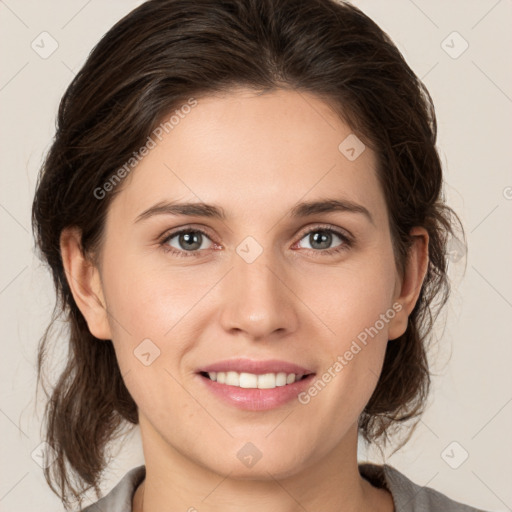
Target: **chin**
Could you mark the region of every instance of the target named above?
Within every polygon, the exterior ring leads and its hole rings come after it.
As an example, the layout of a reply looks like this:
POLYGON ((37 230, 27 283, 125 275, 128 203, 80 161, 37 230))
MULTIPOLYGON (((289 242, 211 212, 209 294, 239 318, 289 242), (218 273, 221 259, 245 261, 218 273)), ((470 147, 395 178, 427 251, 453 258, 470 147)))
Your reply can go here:
POLYGON ((232 450, 227 450, 220 456, 213 455, 213 464, 207 464, 211 469, 220 474, 225 475, 229 474, 229 478, 237 480, 265 480, 282 479, 292 476, 300 471, 305 465, 305 461, 302 455, 298 458, 298 454, 294 448, 287 449, 286 447, 281 446, 275 449, 267 442, 267 447, 259 449, 256 443, 247 442, 243 443, 238 442, 236 448, 232 450), (226 457, 226 453, 231 453, 231 456, 226 457))

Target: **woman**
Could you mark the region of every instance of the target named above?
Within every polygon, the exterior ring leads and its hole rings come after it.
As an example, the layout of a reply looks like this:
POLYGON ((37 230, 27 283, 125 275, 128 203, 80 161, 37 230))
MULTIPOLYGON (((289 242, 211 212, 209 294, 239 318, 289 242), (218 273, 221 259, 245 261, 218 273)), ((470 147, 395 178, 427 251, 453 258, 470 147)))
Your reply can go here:
MULTIPOLYGON (((101 40, 62 98, 56 137, 42 169, 32 209, 38 244, 52 271, 62 311, 67 315, 70 348, 66 367, 46 408, 47 438, 57 457, 44 474, 67 508, 92 486, 99 496, 100 475, 107 463, 105 449, 126 423, 140 426, 145 464, 129 472, 111 493, 86 510, 150 512, 165 510, 473 511, 429 488, 420 488, 393 467, 357 463, 358 434, 368 442, 384 443, 398 425, 421 414, 430 384, 425 347, 439 303, 447 301, 446 244, 458 221, 441 199, 442 171, 436 148, 436 118, 429 94, 384 32, 357 8, 330 0, 294 1, 274 0, 152 0, 141 5, 119 22, 101 40)), ((44 363, 45 337, 40 348, 40 364, 44 363)))

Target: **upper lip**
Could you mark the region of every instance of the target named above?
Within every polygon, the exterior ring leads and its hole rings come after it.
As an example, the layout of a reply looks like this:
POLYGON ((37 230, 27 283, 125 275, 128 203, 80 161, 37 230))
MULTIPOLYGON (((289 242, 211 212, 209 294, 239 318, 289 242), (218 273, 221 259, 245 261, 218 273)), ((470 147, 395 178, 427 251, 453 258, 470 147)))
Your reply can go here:
POLYGON ((314 372, 299 365, 290 362, 278 360, 254 360, 242 358, 226 360, 217 362, 200 368, 197 372, 221 372, 234 371, 238 373, 250 373, 258 375, 268 373, 290 373, 306 375, 314 372))

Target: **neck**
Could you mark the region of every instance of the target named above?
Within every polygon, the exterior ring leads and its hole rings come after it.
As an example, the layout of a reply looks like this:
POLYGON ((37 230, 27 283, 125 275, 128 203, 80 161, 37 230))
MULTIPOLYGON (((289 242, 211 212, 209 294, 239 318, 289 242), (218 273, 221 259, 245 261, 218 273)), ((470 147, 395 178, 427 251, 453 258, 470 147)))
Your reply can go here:
POLYGON ((355 425, 348 434, 348 439, 327 455, 287 475, 276 477, 268 470, 254 479, 231 477, 233 471, 223 474, 217 473, 191 460, 157 436, 143 437, 143 445, 146 464, 146 477, 133 496, 133 512, 156 512, 162 510, 179 510, 209 512, 233 512, 241 510, 248 512, 259 512, 263 509, 284 512, 296 512, 298 505, 302 509, 329 512, 353 512, 361 510, 373 510, 379 512, 390 512, 394 510, 391 495, 386 491, 374 487, 360 476, 357 464, 357 429, 355 425))

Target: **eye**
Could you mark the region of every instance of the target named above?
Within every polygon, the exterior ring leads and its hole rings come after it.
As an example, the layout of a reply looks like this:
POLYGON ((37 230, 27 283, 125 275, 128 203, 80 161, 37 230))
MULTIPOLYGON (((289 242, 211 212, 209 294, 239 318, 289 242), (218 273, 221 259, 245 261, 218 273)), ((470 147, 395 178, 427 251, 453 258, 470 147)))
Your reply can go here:
MULTIPOLYGON (((165 235, 160 244, 165 251, 180 257, 188 257, 201 256, 201 251, 209 249, 216 245, 205 231, 201 229, 188 227, 172 232, 165 235), (203 245, 208 240, 210 244, 203 245)), ((329 227, 317 226, 303 234, 299 242, 305 239, 311 245, 307 249, 319 255, 333 255, 348 250, 352 245, 352 241, 350 237, 342 232, 329 227), (336 237, 341 243, 332 248, 328 248, 336 241, 336 237)))
POLYGON ((166 252, 170 252, 178 256, 186 257, 199 255, 199 251, 210 248, 211 246, 204 247, 203 243, 206 239, 211 241, 205 231, 195 228, 186 228, 166 235, 164 239, 160 243, 166 252))
POLYGON ((350 238, 345 234, 340 231, 327 227, 318 226, 306 232, 300 240, 306 240, 311 246, 306 248, 318 253, 330 255, 338 253, 349 249, 352 245, 350 238), (331 244, 336 241, 337 237, 341 242, 337 247, 330 248, 331 244))

